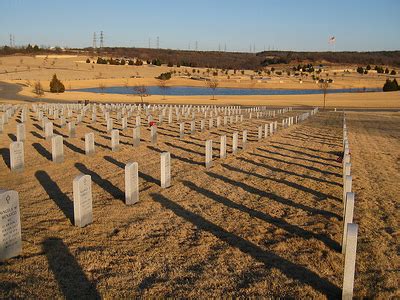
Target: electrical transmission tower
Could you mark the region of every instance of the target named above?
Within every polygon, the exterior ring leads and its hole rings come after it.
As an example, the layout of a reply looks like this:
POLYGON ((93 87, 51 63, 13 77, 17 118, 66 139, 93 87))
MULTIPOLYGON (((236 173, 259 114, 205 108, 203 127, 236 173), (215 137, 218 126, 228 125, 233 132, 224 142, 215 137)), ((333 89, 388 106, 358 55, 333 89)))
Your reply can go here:
POLYGON ((100 48, 101 50, 104 46, 104 35, 102 30, 100 33, 100 48))
POLYGON ((10 43, 10 47, 14 46, 12 44, 12 34, 9 35, 10 43))
POLYGON ((198 51, 198 41, 196 41, 195 44, 195 51, 198 51))
POLYGON ((156 42, 156 46, 158 50, 159 48, 159 36, 157 36, 156 42))
POLYGON ((96 32, 94 32, 93 35, 93 44, 92 48, 95 49, 97 48, 97 39, 96 32))

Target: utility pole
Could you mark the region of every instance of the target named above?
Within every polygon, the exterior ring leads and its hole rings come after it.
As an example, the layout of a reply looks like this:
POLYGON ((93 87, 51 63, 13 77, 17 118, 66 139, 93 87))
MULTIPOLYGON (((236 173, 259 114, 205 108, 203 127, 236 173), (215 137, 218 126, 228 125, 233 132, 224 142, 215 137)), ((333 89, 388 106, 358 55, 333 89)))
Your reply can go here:
POLYGON ((226 52, 227 51, 226 42, 224 45, 224 52, 226 52))
POLYGON ((148 47, 150 50, 151 46, 151 39, 149 36, 148 43, 148 47))
POLYGON ((97 41, 96 32, 94 32, 93 35, 93 46, 92 44, 93 49, 96 49, 97 47, 97 41))
POLYGON ((10 43, 10 47, 13 47, 12 40, 12 34, 9 35, 10 43))
POLYGON ((101 50, 104 46, 104 35, 102 30, 100 33, 100 48, 101 50))
POLYGON ((156 46, 158 50, 159 48, 159 36, 157 36, 156 42, 156 46))
POLYGON ((195 41, 195 51, 198 51, 198 41, 195 41))

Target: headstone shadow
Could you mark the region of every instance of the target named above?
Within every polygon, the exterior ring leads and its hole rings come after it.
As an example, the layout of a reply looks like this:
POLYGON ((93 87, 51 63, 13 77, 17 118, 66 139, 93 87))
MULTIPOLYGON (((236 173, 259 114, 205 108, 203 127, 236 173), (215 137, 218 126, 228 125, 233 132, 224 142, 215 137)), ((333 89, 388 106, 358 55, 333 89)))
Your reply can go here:
POLYGON ((90 281, 73 255, 72 255, 67 246, 60 238, 50 237, 44 240, 42 244, 42 248, 47 258, 49 267, 58 283, 59 287, 63 294, 65 299, 102 299, 96 288, 96 284, 90 281))
POLYGON ((113 198, 120 200, 125 201, 125 196, 124 192, 114 185, 109 181, 103 178, 97 173, 87 168, 84 164, 80 163, 75 163, 75 167, 82 173, 85 174, 90 175, 93 182, 94 182, 105 191, 110 194, 113 198))
POLYGON ((64 214, 68 218, 73 225, 74 219, 73 201, 64 193, 61 190, 55 181, 52 180, 48 173, 42 170, 40 170, 34 173, 36 178, 42 186, 45 191, 48 195, 55 203, 64 214))
POLYGON ((7 166, 9 169, 10 167, 10 150, 7 148, 1 148, 0 151, 2 158, 4 162, 7 166))
POLYGON ((33 143, 32 145, 38 153, 42 155, 45 158, 50 161, 52 160, 52 156, 51 153, 40 144, 38 143, 33 143))

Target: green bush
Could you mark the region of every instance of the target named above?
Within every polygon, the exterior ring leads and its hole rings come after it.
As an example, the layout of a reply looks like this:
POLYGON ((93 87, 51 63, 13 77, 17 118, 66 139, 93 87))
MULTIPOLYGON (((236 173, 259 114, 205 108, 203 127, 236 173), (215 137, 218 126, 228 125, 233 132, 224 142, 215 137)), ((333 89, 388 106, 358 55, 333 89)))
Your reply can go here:
POLYGON ((387 67, 385 70, 385 74, 389 74, 389 69, 387 67))
POLYGON ((155 78, 158 79, 165 80, 169 80, 171 77, 171 72, 165 72, 167 73, 162 73, 157 77, 155 78))
POLYGON ((391 75, 396 75, 396 71, 394 70, 392 70, 390 74, 391 75))
POLYGON ((107 60, 100 57, 99 56, 96 63, 99 64, 107 64, 107 60))
POLYGON ((65 91, 65 87, 63 83, 57 78, 56 74, 54 74, 52 79, 50 83, 50 92, 53 93, 63 93, 65 91))
POLYGON ((157 58, 158 59, 153 59, 151 63, 152 65, 161 66, 162 64, 161 60, 157 58))
POLYGON ((395 78, 392 82, 390 79, 387 79, 383 87, 383 91, 386 92, 391 91, 395 91, 400 90, 400 88, 398 84, 396 79, 395 78))
POLYGON ((364 70, 363 67, 357 67, 357 73, 362 74, 364 74, 364 70))

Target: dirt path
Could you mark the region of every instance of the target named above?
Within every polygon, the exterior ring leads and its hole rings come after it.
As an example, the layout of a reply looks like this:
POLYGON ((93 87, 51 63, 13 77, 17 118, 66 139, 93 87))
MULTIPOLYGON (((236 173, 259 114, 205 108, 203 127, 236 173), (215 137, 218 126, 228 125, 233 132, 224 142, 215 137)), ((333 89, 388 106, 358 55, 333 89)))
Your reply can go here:
MULTIPOLYGON (((27 167, 22 177, 8 172, 7 148, 15 132, 16 119, 7 126, 0 145, 3 159, 0 163, 0 186, 15 189, 20 193, 23 242, 23 254, 0 265, 0 297, 42 297, 46 295, 71 298, 80 297, 111 297, 115 298, 144 296, 181 297, 264 296, 339 298, 342 278, 343 260, 340 249, 342 226, 341 216, 342 210, 341 164, 336 162, 337 152, 341 150, 341 115, 336 113, 320 114, 300 125, 296 125, 260 142, 256 142, 257 124, 264 124, 265 120, 253 120, 179 139, 179 127, 164 125, 159 128, 159 143, 155 146, 151 145, 148 130, 142 130, 142 141, 139 148, 132 148, 131 130, 133 119, 129 122, 129 129, 121 134, 122 148, 119 152, 111 152, 109 138, 102 124, 92 125, 87 122, 79 126, 77 139, 64 139, 66 160, 61 166, 50 162, 50 143, 44 140, 40 124, 31 111, 27 130, 26 155, 27 167), (81 172, 91 175, 93 183, 94 223, 82 229, 72 226, 72 179, 81 172), (140 174, 140 202, 133 206, 123 204, 124 178, 124 165, 128 160, 138 161, 140 174), (219 137, 223 132, 228 135, 228 158, 223 160, 217 158, 213 167, 207 171, 204 166, 204 142, 211 137, 214 141, 214 156, 218 155, 219 137), (159 186, 159 156, 161 151, 170 151, 172 156, 172 187, 163 190, 159 186), (233 131, 248 129, 250 142, 246 150, 234 156, 230 153, 233 131), (96 157, 86 157, 83 153, 83 135, 90 131, 96 132, 96 157)), ((356 288, 360 295, 374 294, 373 282, 362 283, 358 277, 356 288)), ((357 145, 354 139, 353 120, 349 116, 349 123, 352 152, 355 157, 357 145)), ((354 170, 363 170, 354 157, 354 170)), ((392 243, 387 254, 393 257, 395 253, 392 243)), ((56 127, 57 132, 66 135, 66 129, 56 127)), ((361 180, 354 178, 356 191, 361 180)), ((369 260, 362 252, 358 259, 369 260)), ((388 216, 394 208, 385 207, 388 216)), ((358 219, 360 206, 356 206, 358 219)), ((372 280, 367 276, 361 275, 366 280, 372 280)))

